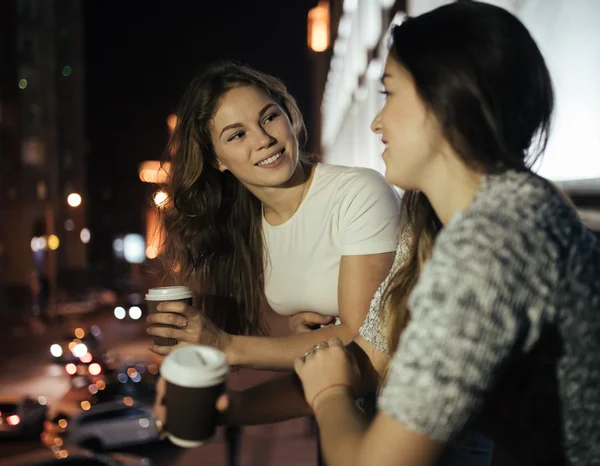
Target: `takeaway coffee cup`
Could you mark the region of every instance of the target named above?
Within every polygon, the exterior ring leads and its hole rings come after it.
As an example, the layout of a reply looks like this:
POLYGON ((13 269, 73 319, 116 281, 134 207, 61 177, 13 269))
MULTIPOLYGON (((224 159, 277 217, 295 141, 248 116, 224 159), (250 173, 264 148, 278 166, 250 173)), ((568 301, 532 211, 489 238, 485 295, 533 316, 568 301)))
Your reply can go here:
MULTIPOLYGON (((149 314, 157 312, 157 307, 161 302, 174 301, 179 301, 184 302, 189 305, 192 305, 192 292, 187 286, 172 286, 168 287, 151 288, 145 296, 149 314)), ((154 336, 154 344, 161 346, 173 346, 178 343, 177 339, 154 336)), ((155 324, 155 326, 160 327, 181 328, 173 325, 161 324, 155 324)))
POLYGON ((216 408, 216 400, 224 391, 229 369, 224 353, 209 346, 197 345, 190 345, 173 350, 163 361, 159 370, 166 383, 166 393, 163 401, 167 411, 166 428, 169 439, 176 445, 186 448, 197 447, 212 439, 215 435, 218 416, 218 412, 216 408))

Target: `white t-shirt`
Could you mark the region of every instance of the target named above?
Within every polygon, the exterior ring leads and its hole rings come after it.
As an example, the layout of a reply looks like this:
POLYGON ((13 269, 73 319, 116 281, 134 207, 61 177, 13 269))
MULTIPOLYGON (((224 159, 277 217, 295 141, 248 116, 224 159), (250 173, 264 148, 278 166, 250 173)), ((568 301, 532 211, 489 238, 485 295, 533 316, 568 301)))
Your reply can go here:
POLYGON ((395 251, 398 243, 399 209, 399 196, 392 186, 376 171, 365 168, 317 164, 312 182, 304 200, 295 214, 284 224, 273 226, 263 219, 263 228, 267 252, 267 258, 265 282, 266 296, 273 310, 282 315, 290 315, 304 311, 316 312, 323 315, 338 316, 338 281, 341 256, 376 254, 395 251))

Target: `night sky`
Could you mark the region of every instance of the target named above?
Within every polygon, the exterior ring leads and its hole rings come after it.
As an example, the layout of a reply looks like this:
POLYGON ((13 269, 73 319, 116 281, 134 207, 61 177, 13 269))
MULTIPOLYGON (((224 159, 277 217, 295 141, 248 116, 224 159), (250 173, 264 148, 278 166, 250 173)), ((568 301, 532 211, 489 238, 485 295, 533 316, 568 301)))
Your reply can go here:
POLYGON ((297 100, 310 128, 311 61, 306 44, 306 20, 308 10, 317 4, 317 0, 223 0, 219 1, 199 0, 153 2, 113 0, 87 0, 84 4, 84 20, 88 157, 88 194, 90 198, 89 224, 95 237, 90 260, 105 258, 114 233, 143 232, 141 203, 148 202, 148 186, 140 182, 137 173, 138 163, 144 160, 160 158, 168 137, 166 122, 167 115, 175 111, 179 98, 192 76, 205 64, 218 59, 232 59, 272 74, 283 80, 297 100))

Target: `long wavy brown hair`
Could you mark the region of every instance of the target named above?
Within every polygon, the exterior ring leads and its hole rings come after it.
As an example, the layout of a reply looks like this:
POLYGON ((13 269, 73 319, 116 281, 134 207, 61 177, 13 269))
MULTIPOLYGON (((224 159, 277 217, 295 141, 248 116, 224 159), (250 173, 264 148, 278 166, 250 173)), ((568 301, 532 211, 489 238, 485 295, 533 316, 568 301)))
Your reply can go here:
POLYGON ((218 108, 221 97, 231 89, 242 86, 253 86, 263 91, 281 107, 290 120, 299 144, 304 142, 305 128, 302 115, 294 99, 279 79, 238 64, 227 62, 211 65, 193 80, 183 95, 177 114, 178 120, 164 157, 171 164, 167 187, 168 200, 164 205, 162 218, 166 233, 165 256, 171 265, 170 282, 189 284, 196 293, 196 307, 202 307, 199 297, 217 297, 216 305, 203 307, 207 315, 219 328, 233 334, 260 335, 266 333, 263 312, 266 301, 264 289, 265 252, 262 228, 262 210, 260 201, 229 171, 222 172, 217 169, 217 160, 211 137, 211 122, 218 108))
MULTIPOLYGON (((410 313, 408 307, 408 299, 420 275, 425 262, 430 258, 435 240, 442 227, 441 223, 429 201, 421 191, 406 191, 402 197, 400 239, 408 242, 402 262, 391 278, 383 292, 382 305, 385 313, 381 323, 381 331, 385 336, 389 354, 393 354, 397 350, 401 334, 410 321, 410 313)), ((382 387, 389 371, 389 365, 382 373, 380 387, 382 387)))

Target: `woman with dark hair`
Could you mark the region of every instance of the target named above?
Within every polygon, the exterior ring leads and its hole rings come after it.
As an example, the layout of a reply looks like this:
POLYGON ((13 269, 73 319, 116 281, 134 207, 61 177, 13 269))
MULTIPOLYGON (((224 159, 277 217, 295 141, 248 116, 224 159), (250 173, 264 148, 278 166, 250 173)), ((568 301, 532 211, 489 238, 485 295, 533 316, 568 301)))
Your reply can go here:
MULTIPOLYGON (((398 344, 400 336, 410 319, 407 304, 407 299, 432 251, 433 245, 442 225, 426 197, 421 192, 407 191, 403 194, 400 217, 402 221, 399 232, 399 243, 392 269, 373 297, 367 316, 360 329, 359 334, 347 347, 357 362, 360 370, 360 383, 354 394, 358 398, 375 393, 382 387, 389 371, 391 357, 398 344)), ((272 423, 312 414, 310 406, 306 401, 297 376, 292 374, 240 391, 229 391, 229 397, 220 398, 219 409, 228 411, 221 421, 228 426, 272 423)), ((492 455, 492 444, 489 439, 471 430, 451 442, 446 451, 444 466, 489 466, 492 455)), ((164 421, 167 414, 161 400, 165 393, 164 381, 160 380, 157 386, 157 402, 155 409, 158 418, 164 421)), ((373 406, 368 402, 362 406, 366 418, 374 415, 373 406)))
POLYGON ((378 402, 380 411, 369 428, 352 401, 361 377, 354 358, 337 339, 318 345, 295 363, 306 397, 318 422, 327 465, 433 465, 442 460, 447 444, 472 426, 485 432, 521 465, 599 465, 600 455, 600 244, 553 185, 532 172, 530 166, 546 145, 553 106, 551 80, 542 55, 524 25, 506 10, 484 3, 460 1, 407 20, 392 30, 393 43, 382 77, 387 101, 371 127, 385 142, 386 179, 401 188, 423 192, 444 226, 408 302, 411 319, 402 335, 378 402))
MULTIPOLYGON (((188 283, 196 292, 195 306, 203 313, 181 303, 161 303, 159 312, 149 316, 149 334, 178 339, 180 344, 199 343, 211 345, 223 350, 232 366, 292 371, 295 358, 311 345, 334 336, 349 343, 357 333, 374 292, 390 270, 397 244, 399 199, 393 188, 374 170, 317 163, 301 151, 300 143, 305 130, 301 114, 294 99, 278 79, 244 66, 225 63, 210 66, 191 83, 182 99, 176 127, 168 149, 171 165, 168 186, 168 201, 163 209, 166 234, 166 255, 173 263, 174 283, 188 283), (266 337, 265 315, 272 310, 283 315, 310 312, 322 315, 321 324, 330 324, 336 317, 341 322, 337 325, 290 337, 266 337), (169 324, 180 328, 159 327, 154 324, 169 324)), ((165 355, 176 347, 152 346, 153 351, 165 355)))

